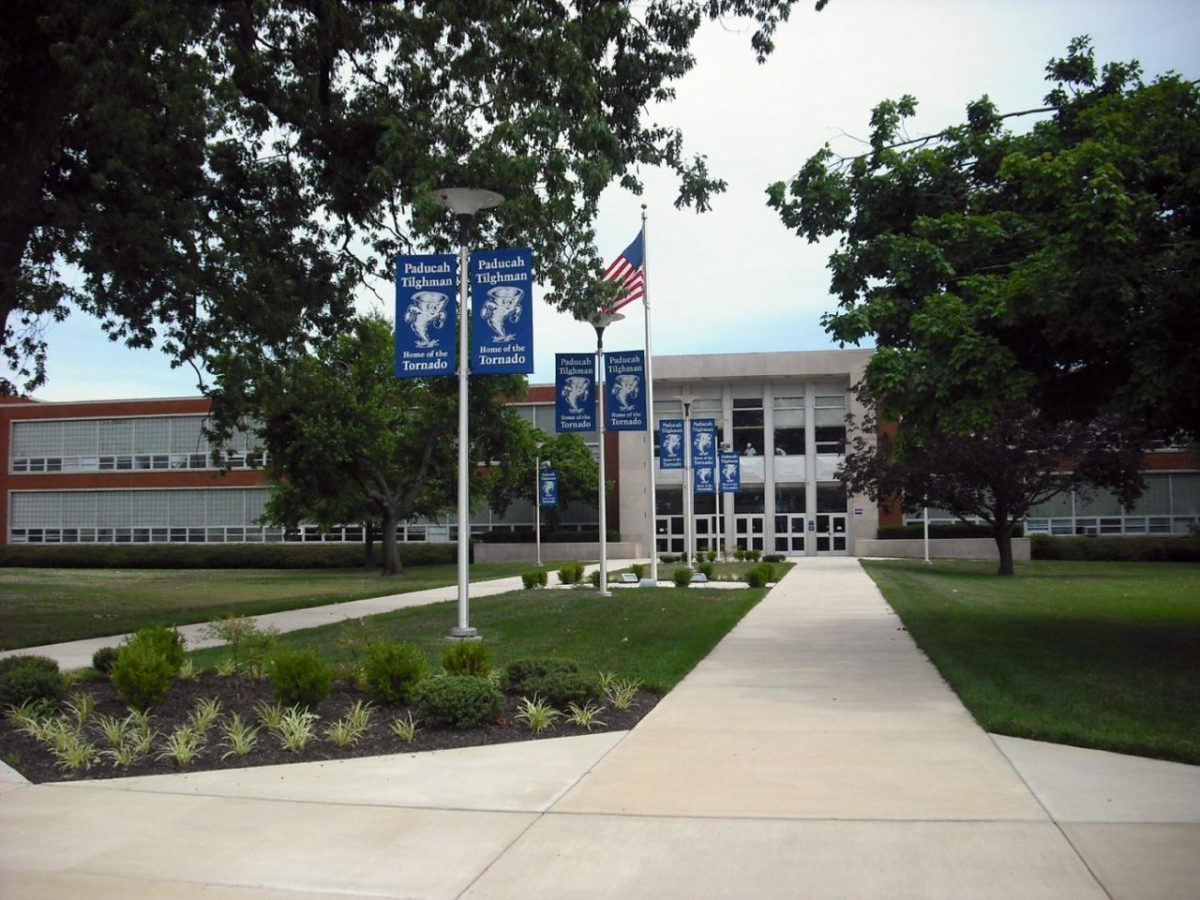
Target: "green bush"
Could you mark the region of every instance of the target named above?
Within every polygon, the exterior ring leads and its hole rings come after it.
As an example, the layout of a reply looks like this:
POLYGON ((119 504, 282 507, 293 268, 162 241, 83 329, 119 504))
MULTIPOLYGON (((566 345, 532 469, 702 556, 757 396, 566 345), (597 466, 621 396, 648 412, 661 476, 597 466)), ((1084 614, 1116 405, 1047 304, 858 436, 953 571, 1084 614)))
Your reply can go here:
POLYGON ((660 562, 669 564, 677 561, 677 556, 670 554, 664 554, 659 557, 660 562))
POLYGON ((570 659, 554 657, 529 657, 510 661, 505 670, 505 683, 510 689, 525 694, 524 683, 531 678, 540 678, 553 674, 577 674, 581 671, 578 663, 570 659))
POLYGON ((522 581, 524 588, 528 590, 546 586, 548 582, 547 571, 539 569, 526 572, 521 575, 522 581))
POLYGON ((672 577, 674 584, 677 588, 686 588, 690 584, 692 573, 691 569, 684 567, 677 567, 673 572, 672 577))
POLYGON ((175 628, 162 625, 153 625, 140 628, 128 641, 136 640, 144 643, 162 656, 172 668, 172 675, 176 675, 182 666, 185 658, 184 649, 184 639, 175 628))
POLYGON ((566 585, 571 585, 578 584, 582 579, 584 567, 581 563, 571 562, 563 565, 558 571, 558 576, 561 584, 566 585))
POLYGON ((746 558, 750 561, 757 562, 761 559, 762 551, 758 549, 748 549, 746 552, 746 558))
POLYGON ((640 580, 644 578, 646 575, 648 568, 647 564, 634 563, 629 567, 633 575, 640 580))
POLYGON ((1200 539, 1182 536, 1131 536, 1113 537, 1032 535, 1030 540, 1032 559, 1149 562, 1200 562, 1200 539))
POLYGON ((758 567, 761 572, 766 583, 773 582, 776 580, 775 570, 771 564, 767 563, 761 563, 758 567))
POLYGON ((783 563, 786 558, 784 554, 767 554, 763 556, 763 561, 769 563, 783 563))
POLYGON ((486 677, 490 676, 491 668, 489 647, 481 641, 459 641, 448 646, 444 652, 442 660, 443 667, 448 675, 486 677))
POLYGON ((581 706, 600 697, 600 690, 597 681, 578 672, 560 672, 537 676, 532 676, 523 680, 518 692, 527 697, 538 696, 554 707, 564 708, 573 702, 581 706))
POLYGON ((124 702, 135 709, 144 712, 162 700, 171 687, 179 668, 154 640, 142 640, 136 634, 122 645, 110 673, 115 689, 124 702))
POLYGON ((747 552, 744 548, 738 547, 735 551, 734 556, 737 561, 745 561, 747 558, 747 552))
POLYGON ((315 707, 329 695, 332 681, 332 671, 330 666, 315 650, 307 649, 285 650, 274 653, 269 665, 275 700, 286 707, 298 706, 306 708, 315 707))
POLYGON ((710 580, 714 577, 715 567, 714 562, 706 561, 698 564, 697 570, 704 574, 710 580))
POLYGON ((769 579, 771 572, 770 567, 761 565, 749 568, 744 576, 749 587, 756 588, 760 588, 765 587, 769 579))
MULTIPOLYGON (((23 544, 0 546, 0 567, 9 566, 57 568, 146 568, 169 569, 227 568, 301 569, 358 569, 364 566, 363 548, 359 543, 322 543, 308 544, 286 543, 214 544, 76 544, 54 545, 23 544)), ((400 560, 404 566, 451 564, 458 558, 455 543, 406 542, 399 545, 400 560)))
POLYGON ((67 686, 56 661, 47 657, 34 655, 17 655, 0 659, 0 711, 10 706, 18 706, 27 701, 48 701, 56 705, 66 697, 67 686))
MULTIPOLYGON (((931 539, 975 538, 993 538, 993 533, 991 526, 984 524, 962 523, 931 523, 929 527, 929 535, 931 539)), ((921 539, 924 535, 924 523, 902 525, 881 525, 877 530, 877 537, 882 540, 921 539)), ((1020 537, 1024 535, 1023 524, 1014 524, 1013 537, 1020 537)))
POLYGON ((414 644, 383 640, 370 642, 367 647, 363 667, 364 677, 370 693, 385 702, 402 702, 408 699, 412 690, 427 675, 429 663, 420 647, 414 644))
POLYGON ((99 672, 105 675, 109 675, 118 655, 118 651, 117 647, 108 646, 99 648, 93 655, 92 660, 92 666, 99 672))
POLYGON ((447 725, 461 729, 474 727, 498 716, 503 706, 503 695, 486 679, 468 676, 438 676, 420 681, 412 690, 411 701, 412 708, 416 715, 423 723, 431 725, 447 725))

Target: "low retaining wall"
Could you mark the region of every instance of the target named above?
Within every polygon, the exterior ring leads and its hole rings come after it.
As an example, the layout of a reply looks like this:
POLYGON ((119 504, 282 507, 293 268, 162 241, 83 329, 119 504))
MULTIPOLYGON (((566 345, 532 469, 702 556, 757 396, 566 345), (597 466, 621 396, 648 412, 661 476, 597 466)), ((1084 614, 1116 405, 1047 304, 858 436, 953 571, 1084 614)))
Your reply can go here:
MULTIPOLYGON (((474 561, 479 562, 514 562, 527 561, 531 563, 536 562, 536 543, 500 543, 478 542, 473 544, 474 561)), ((542 562, 556 561, 597 560, 600 554, 599 542, 545 543, 541 545, 542 562)), ((640 541, 607 542, 607 559, 636 559, 642 556, 640 541)))
MULTIPOLYGON (((998 551, 995 541, 990 538, 956 538, 952 539, 929 539, 929 553, 931 558, 973 559, 998 560, 998 551)), ((881 557, 924 558, 924 543, 923 539, 869 540, 860 539, 855 541, 854 555, 861 557, 881 557)), ((1031 560, 1031 546, 1029 538, 1012 538, 1012 552, 1014 561, 1022 562, 1031 560)))

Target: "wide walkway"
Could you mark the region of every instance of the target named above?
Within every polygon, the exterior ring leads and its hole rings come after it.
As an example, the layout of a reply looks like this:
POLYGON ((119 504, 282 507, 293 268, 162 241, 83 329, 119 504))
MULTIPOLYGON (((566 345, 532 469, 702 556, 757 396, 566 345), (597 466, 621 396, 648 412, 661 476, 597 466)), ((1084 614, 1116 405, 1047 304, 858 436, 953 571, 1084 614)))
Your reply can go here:
POLYGON ((1200 871, 1200 769, 988 736, 978 728, 918 650, 854 559, 804 560, 633 732, 333 763, 61 785, 0 785, 0 897, 296 897, 331 896, 528 898, 613 897, 1147 898, 1196 897, 1200 871))

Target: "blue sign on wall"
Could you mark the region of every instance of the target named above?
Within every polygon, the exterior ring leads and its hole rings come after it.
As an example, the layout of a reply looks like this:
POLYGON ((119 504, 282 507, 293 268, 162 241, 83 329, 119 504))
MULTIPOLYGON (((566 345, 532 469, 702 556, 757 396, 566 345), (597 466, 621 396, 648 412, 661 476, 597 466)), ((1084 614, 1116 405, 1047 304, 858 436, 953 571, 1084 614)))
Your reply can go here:
POLYGON ((538 502, 540 507, 556 507, 558 503, 558 478, 556 470, 550 469, 541 469, 539 473, 539 489, 538 502))
POLYGON ((682 419, 661 419, 658 424, 659 430, 659 465, 661 469, 682 469, 684 465, 684 424, 682 419))
POLYGON ((715 483, 714 468, 711 466, 694 467, 694 494, 711 494, 715 493, 715 483))
POLYGON ((591 432, 597 430, 594 389, 595 357, 591 354, 556 354, 556 419, 555 432, 591 432))
POLYGON ((722 493, 731 492, 735 493, 740 492, 740 457, 738 453, 733 451, 722 451, 719 455, 719 488, 722 493))
POLYGON ((647 429, 645 390, 645 360, 644 351, 610 352, 605 357, 605 383, 608 396, 605 406, 605 428, 610 431, 643 431, 647 429))
POLYGON ((712 468, 716 467, 716 460, 717 444, 715 419, 691 419, 692 461, 693 467, 697 468, 701 467, 712 468))
POLYGON ((471 372, 480 374, 533 373, 532 255, 528 247, 475 252, 471 255, 470 274, 472 305, 472 347, 471 372))
POLYGON ((396 258, 395 375, 400 378, 430 377, 452 375, 456 370, 458 340, 456 324, 457 257, 450 254, 434 255, 401 255, 396 258))

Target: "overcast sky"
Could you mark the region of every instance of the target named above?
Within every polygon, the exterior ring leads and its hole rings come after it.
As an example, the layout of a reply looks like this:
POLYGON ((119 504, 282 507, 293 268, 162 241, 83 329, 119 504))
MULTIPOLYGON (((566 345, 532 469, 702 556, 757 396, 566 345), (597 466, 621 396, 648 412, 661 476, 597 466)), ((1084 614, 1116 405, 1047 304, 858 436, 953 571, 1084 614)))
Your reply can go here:
MULTIPOLYGON (((648 205, 647 251, 654 355, 823 349, 832 345, 820 327, 821 314, 831 309, 826 262, 832 245, 809 245, 785 229, 764 202, 767 184, 790 177, 826 140, 844 154, 855 153, 868 132, 870 110, 879 100, 911 93, 920 101, 910 134, 935 131, 962 118, 965 104, 987 92, 1002 112, 1039 106, 1048 89, 1043 70, 1050 57, 1063 55, 1072 36, 1091 34, 1098 61, 1139 59, 1148 78, 1169 70, 1200 78, 1200 6, 1195 0, 1131 2, 1112 0, 833 0, 822 14, 803 2, 777 34, 775 54, 758 66, 749 45, 750 28, 738 22, 705 25, 694 47, 698 66, 677 85, 677 100, 652 112, 654 120, 683 128, 688 151, 706 153, 710 171, 730 184, 707 215, 674 211, 672 179, 660 173, 644 172, 647 190, 640 199, 614 187, 604 196, 597 231, 600 253, 610 260, 637 235, 643 201, 648 205)), ((48 385, 34 394, 41 400, 107 399, 195 394, 195 380, 188 369, 171 371, 167 357, 153 351, 134 351, 109 343, 94 320, 78 313, 49 329, 48 385)), ((535 383, 553 381, 553 353, 594 350, 593 331, 535 300, 535 383)), ((615 350, 642 348, 644 328, 640 305, 625 308, 628 318, 609 329, 605 346, 615 350)))

